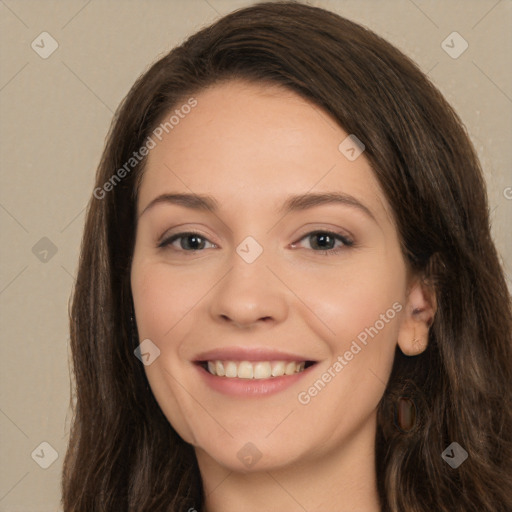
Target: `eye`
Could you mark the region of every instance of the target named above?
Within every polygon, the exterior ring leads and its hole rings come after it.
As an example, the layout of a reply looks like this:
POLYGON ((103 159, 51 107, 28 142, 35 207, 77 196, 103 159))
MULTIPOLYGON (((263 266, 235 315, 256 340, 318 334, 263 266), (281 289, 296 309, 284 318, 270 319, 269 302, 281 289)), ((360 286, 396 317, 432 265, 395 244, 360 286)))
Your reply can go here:
MULTIPOLYGON (((335 255, 340 253, 347 247, 354 245, 354 242, 345 236, 338 233, 328 231, 318 230, 307 234, 298 241, 308 240, 309 247, 306 247, 322 255, 335 255), (341 245, 336 246, 336 242, 341 245)), ((296 247, 298 243, 294 243, 291 247, 296 247)))
MULTIPOLYGON (((346 248, 354 245, 354 242, 345 236, 335 232, 318 230, 307 234, 298 241, 307 240, 309 247, 305 247, 321 255, 334 255, 338 254, 346 248)), ((212 248, 217 246, 212 243, 205 237, 199 233, 191 231, 173 234, 158 244, 158 248, 171 247, 175 250, 192 253, 201 251, 207 248, 205 244, 210 244, 212 248)), ((296 248, 297 242, 290 246, 296 248)))
POLYGON ((195 232, 185 232, 172 235, 158 244, 158 248, 164 248, 162 247, 173 246, 174 250, 189 252, 197 252, 202 250, 205 248, 205 244, 208 243, 215 247, 215 244, 210 243, 202 234, 195 232), (179 247, 176 247, 175 242, 179 241, 179 247))

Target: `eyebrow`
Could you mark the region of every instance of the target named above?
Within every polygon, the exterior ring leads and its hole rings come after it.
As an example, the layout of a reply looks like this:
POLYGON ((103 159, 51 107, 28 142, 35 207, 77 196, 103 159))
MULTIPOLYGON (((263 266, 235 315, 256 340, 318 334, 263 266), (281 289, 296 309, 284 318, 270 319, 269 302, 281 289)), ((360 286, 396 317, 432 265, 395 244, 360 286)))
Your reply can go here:
MULTIPOLYGON (((278 210, 278 214, 286 214, 295 211, 302 211, 316 206, 330 204, 340 204, 358 209, 372 219, 376 220, 371 210, 357 199, 351 195, 339 192, 331 192, 327 193, 311 193, 289 196, 278 210)), ((157 204, 174 204, 195 210, 215 212, 219 210, 219 204, 212 196, 190 193, 166 193, 156 197, 144 208, 139 217, 157 204)))

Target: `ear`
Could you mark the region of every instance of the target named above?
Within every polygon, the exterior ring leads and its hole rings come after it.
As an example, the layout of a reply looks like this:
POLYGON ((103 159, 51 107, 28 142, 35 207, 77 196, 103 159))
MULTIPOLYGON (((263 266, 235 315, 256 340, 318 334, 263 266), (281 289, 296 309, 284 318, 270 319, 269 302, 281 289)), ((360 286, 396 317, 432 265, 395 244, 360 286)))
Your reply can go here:
POLYGON ((427 347, 429 330, 434 318, 437 308, 437 303, 434 289, 420 280, 422 279, 418 279, 410 286, 407 298, 403 319, 399 329, 398 338, 398 344, 401 350, 405 355, 412 356, 422 353, 427 347))

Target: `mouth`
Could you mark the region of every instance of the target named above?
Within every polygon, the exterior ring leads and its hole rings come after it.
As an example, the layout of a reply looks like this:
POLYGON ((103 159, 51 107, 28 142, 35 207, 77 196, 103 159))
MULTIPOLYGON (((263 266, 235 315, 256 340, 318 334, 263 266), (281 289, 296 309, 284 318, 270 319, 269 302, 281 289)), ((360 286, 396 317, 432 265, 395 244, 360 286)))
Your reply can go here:
POLYGON ((217 393, 235 398, 266 397, 282 392, 295 386, 309 374, 319 362, 298 353, 291 353, 265 347, 255 347, 229 346, 203 352, 197 355, 193 362, 201 382, 208 388, 217 393))
POLYGON ((262 380, 295 375, 303 372, 308 368, 317 363, 314 361, 307 361, 301 360, 293 361, 277 360, 259 361, 237 360, 211 360, 197 361, 196 363, 210 374, 214 376, 230 379, 262 380))

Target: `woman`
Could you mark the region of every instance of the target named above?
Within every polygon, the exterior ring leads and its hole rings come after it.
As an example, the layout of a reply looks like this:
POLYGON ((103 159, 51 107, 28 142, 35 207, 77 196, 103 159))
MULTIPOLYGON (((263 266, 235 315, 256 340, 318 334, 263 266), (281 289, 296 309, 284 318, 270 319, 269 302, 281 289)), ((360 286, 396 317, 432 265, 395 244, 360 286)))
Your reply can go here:
POLYGON ((304 5, 285 2, 259 4, 227 15, 160 59, 136 82, 116 114, 98 171, 95 189, 89 205, 70 320, 76 393, 73 425, 63 473, 64 511, 348 511, 511 511, 511 302, 490 232, 485 185, 475 152, 456 113, 410 60, 375 34, 328 11, 304 5))

